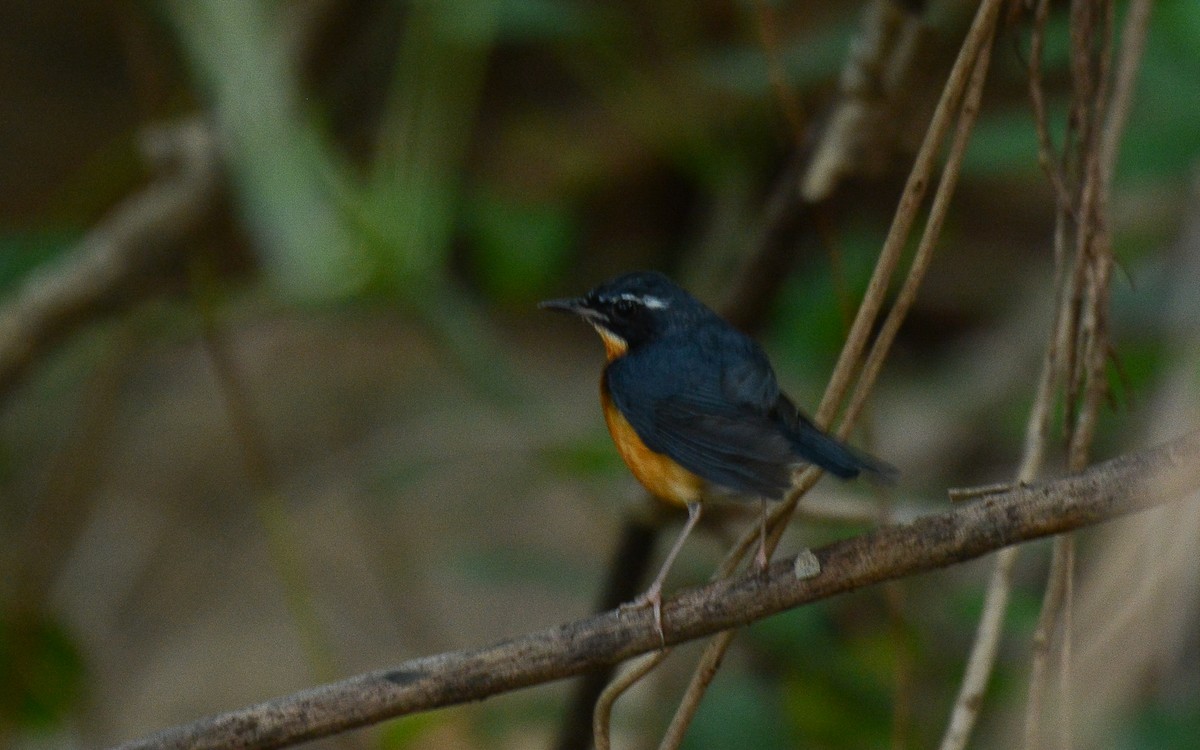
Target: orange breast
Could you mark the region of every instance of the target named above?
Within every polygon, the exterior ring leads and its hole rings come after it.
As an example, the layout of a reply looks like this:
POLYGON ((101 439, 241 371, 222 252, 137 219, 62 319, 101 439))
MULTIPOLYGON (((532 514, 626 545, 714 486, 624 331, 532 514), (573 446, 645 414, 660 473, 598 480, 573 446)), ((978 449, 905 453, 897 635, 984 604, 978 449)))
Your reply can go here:
POLYGON ((637 479, 649 492, 665 502, 682 506, 700 500, 705 481, 682 467, 666 455, 654 452, 645 445, 632 426, 614 405, 602 379, 601 386, 601 401, 607 425, 613 440, 621 456, 637 479))

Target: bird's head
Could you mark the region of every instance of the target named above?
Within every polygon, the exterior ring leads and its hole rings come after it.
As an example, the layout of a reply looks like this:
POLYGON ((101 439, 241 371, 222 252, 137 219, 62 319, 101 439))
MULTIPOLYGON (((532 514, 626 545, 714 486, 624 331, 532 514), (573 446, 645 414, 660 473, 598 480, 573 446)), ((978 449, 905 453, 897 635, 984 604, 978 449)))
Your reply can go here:
POLYGON ((680 326, 685 325, 710 312, 696 299, 660 272, 637 271, 625 274, 601 284, 580 297, 550 300, 539 303, 540 308, 574 313, 592 325, 600 335, 610 360, 624 355, 629 349, 638 347, 680 326))

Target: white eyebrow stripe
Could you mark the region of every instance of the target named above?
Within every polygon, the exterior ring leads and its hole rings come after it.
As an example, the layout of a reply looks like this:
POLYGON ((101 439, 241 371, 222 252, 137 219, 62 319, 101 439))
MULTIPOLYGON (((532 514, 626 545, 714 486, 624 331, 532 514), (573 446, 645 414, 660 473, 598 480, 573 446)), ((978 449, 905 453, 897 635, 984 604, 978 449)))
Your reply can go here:
POLYGON ((623 293, 618 297, 623 300, 638 303, 650 309, 664 309, 668 307, 669 303, 657 297, 650 295, 641 296, 630 293, 623 293))

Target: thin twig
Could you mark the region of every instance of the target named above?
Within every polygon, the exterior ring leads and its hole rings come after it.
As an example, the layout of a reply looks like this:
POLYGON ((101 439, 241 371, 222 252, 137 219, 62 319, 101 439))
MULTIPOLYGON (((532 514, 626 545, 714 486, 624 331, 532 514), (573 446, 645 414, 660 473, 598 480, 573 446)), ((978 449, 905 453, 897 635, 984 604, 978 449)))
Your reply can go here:
POLYGON ((980 7, 959 52, 901 195, 896 214, 880 252, 880 256, 869 283, 868 288, 834 370, 834 375, 815 415, 817 424, 828 425, 852 384, 869 337, 885 298, 887 290, 923 201, 938 155, 966 89, 980 50, 992 37, 1002 0, 985 0, 980 7))
POLYGON ((1072 204, 1072 199, 1066 187, 1066 179, 1061 163, 1055 156, 1055 150, 1050 132, 1043 88, 1041 71, 1046 23, 1048 19, 1050 0, 1039 0, 1035 13, 1031 31, 1030 52, 1028 68, 1029 93, 1038 142, 1038 155, 1039 163, 1050 182, 1056 199, 1056 204, 1062 209, 1068 209, 1072 204))
POLYGON ((863 408, 881 370, 891 345, 916 297, 932 260, 958 179, 970 136, 977 118, 991 58, 993 35, 985 35, 977 52, 976 61, 970 75, 953 137, 920 241, 916 250, 907 276, 867 358, 838 432, 839 437, 846 437, 857 422, 863 408))
MULTIPOLYGON (((606 581, 593 611, 604 612, 631 600, 647 585, 646 579, 656 540, 663 525, 666 508, 664 504, 651 501, 627 509, 621 527, 620 535, 607 568, 606 581)), ((597 703, 615 671, 615 666, 589 672, 577 681, 565 711, 553 746, 559 750, 575 750, 585 746, 593 735, 597 703)))
POLYGON ((986 485, 960 488, 951 488, 947 490, 948 499, 953 503, 959 503, 985 496, 1010 490, 1013 486, 1013 482, 999 482, 986 485))
POLYGON ((1067 561, 1067 546, 1063 541, 1068 537, 1060 537, 1055 539, 1050 570, 1038 620, 1032 640, 1032 655, 1024 730, 1024 748, 1042 747, 1040 722, 1046 686, 1046 679, 1051 651, 1051 643, 1059 623, 1059 616, 1063 608, 1068 581, 1071 577, 1067 561))
POLYGON ((1152 0, 1131 0, 1127 9, 1125 21, 1121 34, 1121 48, 1112 91, 1111 102, 1100 141, 1099 156, 1099 177, 1100 199, 1097 203, 1102 207, 1108 206, 1113 174, 1123 133, 1129 117, 1137 75, 1140 70, 1152 5, 1152 0))
MULTIPOLYGON (((933 253, 953 194, 971 133, 977 117, 990 62, 993 36, 987 36, 981 48, 964 97, 960 116, 947 159, 930 209, 930 213, 908 275, 868 357, 838 435, 845 437, 865 406, 867 397, 881 369, 887 352, 916 296, 933 257, 933 253)), ((995 626, 999 627, 1005 603, 1006 594, 995 605, 1000 613, 995 626)))
POLYGON ((1056 542, 1061 539, 1064 559, 1063 590, 1063 606, 1060 611, 1062 639, 1060 648, 1058 665, 1059 673, 1058 690, 1062 707, 1060 725, 1060 746, 1065 749, 1073 747, 1074 725, 1074 712, 1070 701, 1073 669, 1072 665, 1074 636, 1072 626, 1075 605, 1074 598, 1076 570, 1076 554, 1075 535, 1065 534, 1056 538, 1056 542))
MULTIPOLYGON (((1028 486, 903 524, 887 526, 810 551, 819 563, 820 573, 797 578, 793 558, 774 562, 764 573, 755 572, 684 591, 664 603, 663 614, 669 646, 747 624, 785 610, 884 581, 894 580, 973 559, 1006 546, 1102 522, 1179 499, 1200 489, 1200 433, 1199 429, 1158 447, 1125 455, 1094 466, 1083 473, 1028 486)), ((480 648, 426 657, 167 730, 120 746, 125 750, 151 748, 282 747, 406 714, 482 699, 502 692, 559 679, 660 648, 660 640, 652 612, 641 610, 629 612, 611 611, 480 648)))
POLYGON ((672 750, 680 746, 699 706, 704 693, 714 677, 724 657, 736 634, 735 630, 729 629, 720 633, 709 642, 693 672, 693 676, 672 720, 660 741, 659 750, 672 750))
POLYGON ((940 745, 940 750, 958 750, 965 747, 973 731, 996 658, 1011 586, 1012 571, 1018 556, 1018 547, 1004 549, 997 555, 983 604, 983 611, 948 727, 940 745))
MULTIPOLYGON (((985 596, 984 607, 953 709, 939 750, 962 750, 967 745, 981 710, 984 694, 993 671, 1011 586, 1012 572, 1019 553, 1018 548, 1008 548, 997 556, 985 596)), ((1034 480, 1041 468, 1049 432, 1053 401, 1059 372, 1055 346, 1057 321, 1065 317, 1064 306, 1060 305, 1047 344, 1034 401, 1027 424, 1021 465, 1018 470, 1016 487, 1034 480)))
POLYGON ((593 734, 595 750, 610 750, 610 722, 612 709, 615 702, 622 694, 655 668, 669 655, 670 649, 664 649, 643 655, 616 679, 606 686, 597 699, 593 716, 593 734))

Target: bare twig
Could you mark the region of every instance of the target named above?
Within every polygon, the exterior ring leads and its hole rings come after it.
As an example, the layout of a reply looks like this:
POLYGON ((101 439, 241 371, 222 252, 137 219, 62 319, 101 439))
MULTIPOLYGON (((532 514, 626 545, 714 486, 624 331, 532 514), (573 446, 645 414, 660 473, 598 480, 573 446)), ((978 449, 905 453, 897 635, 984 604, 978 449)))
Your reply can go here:
POLYGON ((190 120, 147 132, 142 139, 142 150, 161 174, 141 192, 122 203, 88 233, 74 250, 64 254, 52 265, 29 277, 0 312, 0 398, 5 395, 19 382, 40 354, 61 341, 76 328, 104 313, 132 304, 143 292, 138 283, 180 253, 181 246, 205 220, 214 206, 219 174, 216 147, 204 122, 190 120))
POLYGON ((1055 538, 1051 566, 1037 624, 1032 640, 1032 656, 1024 731, 1024 747, 1031 748, 1041 747, 1040 735, 1041 727, 1040 723, 1052 643, 1060 618, 1065 610, 1066 593, 1072 576, 1068 566, 1069 546, 1063 542, 1070 537, 1055 538))
POLYGON ((922 235, 906 278, 869 354, 838 433, 843 438, 847 436, 857 421, 879 374, 891 345, 916 297, 932 259, 957 181, 970 136, 977 118, 991 58, 993 35, 982 35, 968 80, 954 134, 922 235))
MULTIPOLYGON (((645 587, 656 539, 664 523, 661 517, 667 509, 663 503, 650 501, 627 510, 621 526, 620 535, 607 568, 606 581, 593 611, 604 612, 631 600, 645 587)), ((598 702, 615 670, 615 665, 588 672, 579 679, 563 715, 554 745, 559 750, 576 750, 587 745, 593 735, 598 702)))
POLYGON ((1062 165, 1056 156, 1052 137, 1050 133, 1043 89, 1041 71, 1046 23, 1048 19, 1050 0, 1039 0, 1035 13, 1031 34, 1028 81, 1030 98, 1039 148, 1038 153, 1039 163, 1049 180, 1054 191, 1057 205, 1061 210, 1067 210, 1073 203, 1066 186, 1066 179, 1062 165))
MULTIPOLYGON (((1200 431, 1193 431, 1167 444, 1110 460, 1079 474, 1014 490, 905 524, 888 526, 814 550, 821 572, 800 578, 794 574, 792 559, 774 562, 764 574, 756 572, 684 591, 664 604, 663 617, 669 645, 740 626, 790 608, 873 584, 893 580, 972 559, 1002 547, 1098 523, 1181 498, 1200 489, 1200 431)), ((481 648, 426 657, 178 727, 120 746, 125 750, 148 748, 282 747, 397 716, 470 701, 575 674, 660 648, 652 612, 641 610, 630 612, 611 611, 481 648)))
POLYGON ((1100 142, 1099 157, 1099 186, 1101 198, 1098 202, 1101 207, 1107 207, 1120 143, 1131 110, 1134 87, 1144 51, 1150 13, 1153 5, 1152 0, 1132 0, 1128 7, 1121 35, 1121 49, 1113 86, 1111 101, 1100 142))
POLYGON ((697 710, 704 693, 714 677, 724 657, 736 634, 735 630, 729 629, 718 634, 706 647, 697 665, 694 669, 691 681, 659 745, 660 750, 670 750, 681 745, 687 730, 697 710))
POLYGON ((1062 708, 1060 726, 1060 743, 1062 748, 1071 748, 1074 744, 1074 721, 1073 708, 1069 699, 1071 693, 1073 669, 1072 665, 1074 636, 1072 628, 1075 604, 1076 553, 1075 535, 1065 534, 1056 538, 1056 542, 1062 542, 1055 547, 1061 547, 1063 559, 1062 592, 1063 605, 1060 611, 1062 641, 1059 652, 1058 666, 1059 672, 1058 689, 1062 708))
POLYGON ((959 503, 985 496, 1010 490, 1013 486, 1013 482, 1000 482, 992 484, 974 487, 958 488, 951 488, 947 490, 948 499, 953 503, 959 503))
POLYGON ((1018 556, 1018 548, 1012 547, 1001 551, 997 556, 986 592, 981 617, 949 724, 939 747, 943 750, 955 750, 965 747, 974 728, 995 661, 1011 587, 1012 572, 1018 556))
MULTIPOLYGON (((1095 140, 1099 131, 1094 124, 1104 106, 1111 40, 1104 42, 1093 72, 1094 12, 1090 2, 1074 2, 1071 9, 1071 25, 1073 88, 1072 113, 1067 135, 1078 133, 1077 170, 1071 170, 1073 152, 1065 150, 1057 167, 1047 171, 1056 190, 1063 190, 1056 205, 1055 252, 1060 310, 1052 345, 1057 347, 1067 412, 1066 426, 1069 465, 1076 468, 1085 464, 1092 440, 1103 383, 1104 354, 1108 348, 1103 322, 1107 306, 1108 272, 1101 269, 1108 264, 1108 251, 1096 209, 1098 173, 1095 140), (1082 175, 1083 184, 1075 203, 1075 184, 1068 184, 1072 175, 1082 175), (1068 274, 1066 246, 1073 235, 1075 250, 1068 274), (1082 405, 1076 414, 1079 390, 1085 390, 1082 405)), ((1073 542, 1064 536, 1055 540, 1051 569, 1039 619, 1031 645, 1031 662, 1024 730, 1024 747, 1038 747, 1043 703, 1053 638, 1061 622, 1069 618, 1071 602, 1066 594, 1073 578, 1073 542)), ((1040 83, 1040 59, 1030 67, 1030 94, 1040 141, 1040 155, 1045 165, 1050 147, 1046 133, 1040 83)), ((1060 678, 1065 682, 1068 671, 1066 657, 1070 650, 1070 632, 1062 630, 1059 653, 1060 678)), ((1040 36, 1044 28, 1046 8, 1040 6, 1034 29, 1034 49, 1040 49, 1040 36)), ((1065 732, 1070 720, 1063 717, 1060 726, 1065 732)))
MULTIPOLYGON (((983 696, 993 670, 1011 585, 1012 572, 1019 554, 1014 547, 998 554, 985 597, 984 607, 951 717, 940 746, 941 750, 962 750, 968 742, 980 712, 983 696)), ((1021 464, 1017 472, 1017 485, 1033 481, 1041 470, 1050 429, 1054 398, 1063 368, 1060 353, 1060 331, 1069 320, 1070 300, 1065 291, 1065 274, 1062 266, 1061 239, 1062 231, 1056 233, 1056 314, 1048 337, 1036 394, 1027 424, 1021 464)), ((1069 205, 1061 199, 1056 206, 1060 231, 1069 213, 1069 205)), ((1048 137, 1041 141, 1041 159, 1050 162, 1050 146, 1048 137)), ((1040 96, 1040 85, 1030 85, 1034 96, 1040 96)), ((1044 128, 1044 115, 1039 115, 1039 128, 1044 128)), ((1035 35, 1039 33, 1043 18, 1035 26, 1035 35)), ((1031 66, 1031 76, 1037 75, 1037 67, 1031 66)))
MULTIPOLYGON (((983 611, 949 723, 940 746, 941 750, 960 750, 965 747, 972 733, 982 705, 982 700, 994 666, 1011 587, 1012 572, 1018 556, 1018 548, 1009 548, 998 554, 985 597, 983 611)), ((1053 326, 1043 361, 1038 388, 1027 424, 1022 462, 1017 474, 1017 486, 1033 480, 1041 468, 1051 420, 1054 394, 1059 377, 1053 326)), ((1062 318, 1065 314, 1060 306, 1058 317, 1062 318)))
POLYGON ((864 298, 835 368, 834 375, 815 416, 818 424, 828 425, 852 383, 868 339, 886 296, 886 292, 926 193, 937 157, 966 89, 980 50, 990 39, 994 31, 1001 0, 986 0, 980 7, 962 45, 909 176, 864 298))
POLYGON ((611 745, 609 726, 612 708, 616 700, 626 691, 661 663, 670 654, 670 649, 663 649, 644 655, 602 691, 596 702, 593 717, 593 733, 596 750, 609 750, 611 745))

